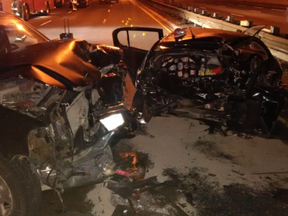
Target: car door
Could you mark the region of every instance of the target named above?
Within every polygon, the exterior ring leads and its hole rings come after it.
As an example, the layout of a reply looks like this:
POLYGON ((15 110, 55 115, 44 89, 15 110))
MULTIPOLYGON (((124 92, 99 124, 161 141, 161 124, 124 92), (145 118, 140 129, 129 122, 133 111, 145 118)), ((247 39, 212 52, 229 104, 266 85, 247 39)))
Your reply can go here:
POLYGON ((130 75, 134 83, 135 77, 137 70, 141 65, 147 53, 155 43, 163 37, 163 29, 144 27, 121 27, 123 28, 118 28, 114 30, 112 34, 114 46, 118 47, 122 49, 124 53, 124 61, 128 68, 130 69, 131 73, 130 75))

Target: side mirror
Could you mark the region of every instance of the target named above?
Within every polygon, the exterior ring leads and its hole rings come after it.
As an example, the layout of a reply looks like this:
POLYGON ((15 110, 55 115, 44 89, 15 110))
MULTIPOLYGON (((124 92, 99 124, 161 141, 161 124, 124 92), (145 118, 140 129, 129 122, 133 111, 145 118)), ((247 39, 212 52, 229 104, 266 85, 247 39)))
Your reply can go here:
POLYGON ((68 39, 73 38, 73 33, 68 33, 64 32, 66 33, 61 33, 60 36, 61 39, 68 39))
POLYGON ((64 17, 63 19, 64 25, 64 33, 61 33, 60 36, 61 39, 69 39, 73 38, 73 33, 70 33, 69 19, 68 17, 64 17))

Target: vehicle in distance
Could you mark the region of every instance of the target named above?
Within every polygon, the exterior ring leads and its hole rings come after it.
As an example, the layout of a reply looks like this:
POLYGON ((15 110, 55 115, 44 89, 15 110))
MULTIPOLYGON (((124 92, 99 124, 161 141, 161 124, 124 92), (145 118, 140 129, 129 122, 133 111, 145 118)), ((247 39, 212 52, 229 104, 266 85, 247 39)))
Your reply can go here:
POLYGON ((42 14, 46 15, 50 13, 50 5, 48 0, 12 0, 11 8, 13 14, 18 16, 25 20, 25 21, 29 20, 31 15, 34 14, 42 14))

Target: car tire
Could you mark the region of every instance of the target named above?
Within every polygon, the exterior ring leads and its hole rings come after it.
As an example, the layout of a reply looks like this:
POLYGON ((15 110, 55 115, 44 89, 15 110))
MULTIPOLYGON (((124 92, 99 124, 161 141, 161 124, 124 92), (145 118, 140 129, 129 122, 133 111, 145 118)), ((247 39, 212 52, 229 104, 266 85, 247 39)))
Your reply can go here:
POLYGON ((21 18, 26 21, 28 21, 30 19, 30 15, 29 8, 25 5, 22 6, 21 18))
POLYGON ((12 159, 12 164, 20 170, 22 171, 24 182, 25 182, 28 193, 29 198, 29 202, 28 204, 31 208, 30 212, 32 213, 28 214, 34 216, 38 216, 39 214, 41 202, 41 186, 40 181, 37 176, 31 169, 30 163, 25 159, 20 159, 15 157, 13 161, 12 159))
POLYGON ((46 8, 44 12, 45 16, 46 15, 50 14, 50 6, 48 2, 46 4, 46 8))
POLYGON ((39 211, 41 192, 40 188, 38 188, 39 184, 39 180, 37 184, 35 176, 31 175, 32 172, 26 165, 16 161, 11 162, 5 158, 0 155, 0 215, 10 216, 14 215, 21 216, 34 216, 39 215, 39 211))

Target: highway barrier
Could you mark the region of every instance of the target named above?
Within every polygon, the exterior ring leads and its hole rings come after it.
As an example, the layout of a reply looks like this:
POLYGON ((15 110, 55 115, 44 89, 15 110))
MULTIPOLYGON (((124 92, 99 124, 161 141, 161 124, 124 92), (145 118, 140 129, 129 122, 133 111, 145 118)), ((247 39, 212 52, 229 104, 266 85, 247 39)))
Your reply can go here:
MULTIPOLYGON (((199 26, 203 28, 213 28, 226 30, 233 31, 244 31, 248 28, 243 26, 238 25, 233 22, 234 21, 233 17, 227 18, 228 21, 219 18, 219 16, 216 12, 211 15, 206 11, 202 12, 197 7, 192 10, 191 6, 186 8, 185 9, 154 0, 150 0, 149 2, 152 6, 169 14, 173 14, 177 16, 187 20, 189 22, 194 23, 195 27, 199 26)), ((272 54, 278 58, 287 62, 288 62, 288 40, 268 33, 267 29, 264 31, 260 31, 259 35, 261 39, 269 48, 272 54)), ((247 22, 249 26, 253 23, 250 21, 243 21, 238 23, 242 23, 247 22)))

